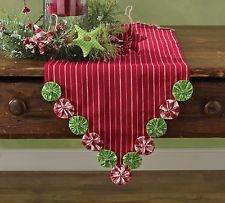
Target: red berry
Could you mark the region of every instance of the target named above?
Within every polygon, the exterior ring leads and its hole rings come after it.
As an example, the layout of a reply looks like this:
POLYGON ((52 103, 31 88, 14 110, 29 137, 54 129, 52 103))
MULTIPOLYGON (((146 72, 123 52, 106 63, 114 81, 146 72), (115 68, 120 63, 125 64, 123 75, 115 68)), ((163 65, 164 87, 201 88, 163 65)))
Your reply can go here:
POLYGON ((26 26, 27 29, 32 29, 33 27, 32 23, 28 23, 26 26))
POLYGON ((29 8, 26 6, 25 6, 22 11, 24 13, 29 13, 30 12, 30 8, 29 8))

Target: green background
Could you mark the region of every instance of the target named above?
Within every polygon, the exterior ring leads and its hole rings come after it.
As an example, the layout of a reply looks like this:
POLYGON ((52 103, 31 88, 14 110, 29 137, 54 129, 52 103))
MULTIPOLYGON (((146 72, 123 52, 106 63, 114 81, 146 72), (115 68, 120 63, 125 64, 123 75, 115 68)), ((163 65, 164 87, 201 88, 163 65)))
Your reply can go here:
MULTIPOLYGON (((120 0, 121 7, 124 8, 128 5, 133 5, 134 9, 132 15, 134 19, 149 23, 163 25, 225 25, 225 0, 120 0)), ((5 149, 25 148, 42 149, 52 149, 59 148, 74 149, 81 148, 81 140, 69 140, 0 140, 0 148, 5 149)), ((225 146, 225 139, 156 139, 156 145, 161 148, 188 148, 193 147, 198 148, 213 147, 220 148, 225 146)), ((9 13, 16 13, 22 10, 22 0, 0 0, 1 9, 9 13)), ((27 0, 27 2, 32 11, 32 17, 35 18, 41 14, 42 8, 42 1, 38 0, 27 0)))
MULTIPOLYGON (((223 0, 119 0, 122 8, 126 7, 128 5, 134 5, 134 10, 133 15, 135 20, 138 20, 150 23, 162 25, 225 25, 225 1, 223 0)), ((0 8, 4 9, 8 11, 12 11, 12 9, 18 10, 22 9, 22 0, 0 0, 0 8)), ((42 0, 27 0, 27 2, 31 8, 33 16, 38 16, 42 9, 42 0)))

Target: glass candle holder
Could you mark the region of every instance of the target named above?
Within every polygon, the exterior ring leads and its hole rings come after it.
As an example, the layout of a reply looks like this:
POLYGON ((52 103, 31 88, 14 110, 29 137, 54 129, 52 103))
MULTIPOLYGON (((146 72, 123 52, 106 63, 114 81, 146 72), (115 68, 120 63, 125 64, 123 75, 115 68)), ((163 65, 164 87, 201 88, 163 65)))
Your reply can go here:
POLYGON ((80 16, 81 17, 86 15, 87 11, 87 6, 88 0, 44 0, 44 1, 45 21, 45 23, 44 21, 45 27, 48 23, 49 18, 51 15, 55 15, 59 17, 59 19, 61 18, 76 17, 80 16))

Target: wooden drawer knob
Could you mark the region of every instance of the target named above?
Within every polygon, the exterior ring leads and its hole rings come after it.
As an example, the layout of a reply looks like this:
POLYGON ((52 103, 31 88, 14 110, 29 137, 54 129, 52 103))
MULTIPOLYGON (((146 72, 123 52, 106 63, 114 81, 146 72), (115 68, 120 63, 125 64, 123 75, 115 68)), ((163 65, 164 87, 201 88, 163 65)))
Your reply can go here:
POLYGON ((205 105, 204 109, 204 113, 208 116, 219 116, 223 113, 223 109, 221 103, 217 101, 210 101, 205 105))
POLYGON ((27 107, 25 103, 22 99, 14 99, 10 101, 9 104, 9 108, 10 112, 14 115, 18 115, 16 116, 24 114, 27 110, 27 107))

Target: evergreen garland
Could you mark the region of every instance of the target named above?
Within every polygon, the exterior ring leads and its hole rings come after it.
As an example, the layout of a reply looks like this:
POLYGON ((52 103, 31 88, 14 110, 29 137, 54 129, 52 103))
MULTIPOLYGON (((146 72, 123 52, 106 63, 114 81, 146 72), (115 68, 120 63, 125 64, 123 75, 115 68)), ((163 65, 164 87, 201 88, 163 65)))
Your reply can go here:
POLYGON ((28 37, 34 34, 34 31, 25 25, 26 19, 27 18, 21 15, 17 16, 7 16, 5 15, 4 17, 0 18, 0 31, 1 29, 0 36, 0 48, 5 56, 13 58, 30 58, 37 57, 33 54, 23 46, 23 41, 28 37))
MULTIPOLYGON (((55 59, 72 60, 85 60, 108 59, 116 56, 117 52, 116 46, 111 42, 113 37, 110 33, 114 33, 119 24, 119 16, 120 14, 117 0, 89 0, 87 16, 83 17, 75 17, 63 18, 57 26, 59 26, 54 35, 50 44, 46 44, 46 49, 44 54, 40 54, 38 47, 31 49, 24 45, 25 40, 35 35, 34 26, 32 23, 28 14, 31 11, 24 0, 24 7, 22 11, 22 14, 13 16, 4 15, 0 16, 0 50, 5 56, 13 58, 55 59), (77 24, 84 29, 88 31, 98 27, 102 28, 98 38, 99 43, 104 47, 104 51, 100 50, 92 50, 87 58, 83 58, 81 49, 77 46, 71 47, 67 46, 69 41, 77 35, 74 29, 74 24, 77 24)), ((41 29, 44 29, 43 25, 39 25, 41 29)), ((55 27, 55 25, 51 25, 50 27, 55 27)), ((34 23, 40 22, 39 20, 34 23)))
POLYGON ((89 30, 99 26, 101 24, 107 24, 111 26, 112 27, 117 27, 120 22, 118 16, 122 14, 122 13, 117 0, 90 0, 88 6, 88 14, 84 20, 83 25, 83 27, 89 30))

